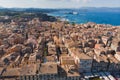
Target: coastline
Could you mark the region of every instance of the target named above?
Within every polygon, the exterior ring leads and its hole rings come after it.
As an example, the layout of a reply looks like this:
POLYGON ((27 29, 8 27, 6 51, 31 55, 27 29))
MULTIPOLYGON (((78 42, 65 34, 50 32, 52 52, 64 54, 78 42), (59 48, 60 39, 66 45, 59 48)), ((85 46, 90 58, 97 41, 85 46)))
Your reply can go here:
MULTIPOLYGON (((1 79, 8 78, 10 77, 14 79, 15 77, 21 80, 22 80, 29 77, 29 79, 28 80, 31 78, 31 80, 40 78, 40 79, 44 80, 48 79, 55 80, 70 80, 74 79, 76 80, 80 80, 84 77, 86 76, 80 76, 84 73, 88 73, 96 71, 99 72, 102 70, 109 72, 118 71, 120 70, 120 63, 120 48, 120 31, 120 27, 116 27, 111 25, 103 24, 99 24, 92 22, 85 23, 83 24, 71 23, 64 21, 57 21, 57 17, 46 15, 48 14, 38 13, 30 13, 22 12, 22 14, 18 15, 9 16, 11 22, 2 23, 1 21, 0 26, 0 53, 1 61, 0 72, 2 72, 1 77, 1 79), (56 18, 55 21, 51 21, 53 17, 56 18), (101 66, 101 64, 105 65, 106 66, 101 66), (87 64, 90 67, 86 67, 87 64), (111 58, 113 59, 115 60, 111 60, 111 58), (112 64, 112 68, 111 70, 111 66, 112 64), (62 75, 65 74, 67 75, 62 75)), ((2 16, 1 20, 2 19, 5 20, 7 16, 2 16)), ((13 13, 14 12, 9 12, 9 14, 13 13)), ((15 13, 18 14, 20 13, 15 13)))
POLYGON ((60 20, 61 18, 61 22, 63 19, 63 21, 67 20, 67 21, 76 23, 77 24, 84 24, 90 22, 94 22, 98 24, 104 24, 116 26, 120 26, 119 19, 118 17, 120 16, 119 12, 83 12, 85 11, 81 12, 83 11, 79 12, 77 13, 79 14, 70 14, 68 13, 72 11, 67 10, 69 11, 65 10, 67 11, 58 10, 60 11, 52 12, 48 13, 48 15, 54 16, 59 18, 60 20))
POLYGON ((94 23, 100 25, 104 25, 113 26, 120 27, 120 25, 116 25, 106 24, 103 23, 101 24, 89 21, 90 22, 82 23, 77 23, 74 21, 69 21, 69 19, 64 18, 60 16, 57 16, 57 17, 53 15, 47 14, 48 15, 52 16, 56 18, 56 21, 65 22, 67 22, 71 24, 76 24, 77 25, 90 23, 94 23))

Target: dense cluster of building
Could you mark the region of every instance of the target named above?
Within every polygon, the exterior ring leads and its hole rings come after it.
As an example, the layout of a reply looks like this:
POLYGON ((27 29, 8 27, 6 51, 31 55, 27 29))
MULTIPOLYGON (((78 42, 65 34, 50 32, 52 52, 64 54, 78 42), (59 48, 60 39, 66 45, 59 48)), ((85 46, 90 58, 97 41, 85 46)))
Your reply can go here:
POLYGON ((85 76, 82 74, 91 72, 95 73, 96 72, 109 72, 111 73, 116 72, 120 72, 120 27, 116 27, 108 25, 99 24, 91 23, 90 22, 85 24, 77 24, 73 25, 66 22, 49 22, 45 21, 43 22, 38 19, 40 18, 34 18, 34 19, 19 23, 20 22, 11 20, 11 23, 0 23, 0 78, 5 80, 9 79, 14 80, 81 80, 85 76))

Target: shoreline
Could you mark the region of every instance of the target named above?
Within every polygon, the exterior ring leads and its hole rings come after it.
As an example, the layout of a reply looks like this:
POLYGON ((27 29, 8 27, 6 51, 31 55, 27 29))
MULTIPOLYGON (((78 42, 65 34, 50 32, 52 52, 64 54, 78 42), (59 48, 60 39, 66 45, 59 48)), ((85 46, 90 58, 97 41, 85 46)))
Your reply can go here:
MULTIPOLYGON (((108 72, 119 71, 120 69, 120 57, 120 27, 116 27, 111 25, 101 24, 97 24, 93 22, 89 22, 84 24, 68 23, 70 22, 60 21, 54 21, 52 22, 48 21, 44 21, 44 18, 47 20, 52 20, 45 13, 46 17, 40 17, 42 14, 37 15, 37 13, 33 15, 30 15, 30 13, 25 13, 24 15, 20 13, 21 15, 11 18, 11 22, 6 24, 4 23, 0 23, 0 61, 1 67, 0 65, 1 78, 5 78, 9 77, 13 78, 12 80, 16 77, 19 79, 19 78, 24 79, 29 77, 29 80, 31 77, 31 80, 39 78, 43 80, 49 79, 54 80, 70 80, 71 78, 77 80, 81 80, 82 76, 81 75, 86 72, 90 73, 96 70, 98 72, 103 71, 103 70, 108 72), (87 64, 90 67, 86 67, 87 64), (101 64, 103 65, 105 66, 101 66, 101 64), (67 75, 62 75, 65 74, 67 75)), ((5 18, 7 17, 3 17, 3 19, 5 18)))
MULTIPOLYGON (((76 15, 72 14, 71 15, 68 14, 67 15, 64 15, 64 13, 61 13, 59 14, 59 12, 58 13, 56 12, 56 13, 53 13, 51 12, 51 13, 48 13, 48 15, 56 17, 57 19, 60 19, 61 21, 67 21, 71 23, 73 22, 77 24, 85 24, 89 22, 93 22, 97 24, 103 24, 103 25, 106 24, 106 25, 120 26, 120 24, 118 22, 117 23, 114 23, 114 22, 113 23, 108 23, 108 22, 101 22, 101 21, 99 22, 99 21, 97 21, 97 18, 96 21, 89 20, 89 21, 84 21, 84 19, 82 20, 82 18, 80 18, 80 19, 76 17, 76 15), (71 16, 74 17, 73 20, 72 19, 71 16), (66 18, 65 16, 67 16, 66 18), (80 20, 82 20, 82 22, 80 20), (75 18, 76 18, 76 19, 75 18), (75 20, 74 19, 75 19, 75 20), (78 20, 79 19, 79 20, 78 20)), ((78 15, 80 15, 78 14, 78 15)), ((114 21, 114 19, 113 20, 114 21)), ((87 14, 86 14, 87 15, 87 14)), ((79 16, 78 16, 79 17, 79 16)), ((94 16, 93 16, 94 17, 94 16)))

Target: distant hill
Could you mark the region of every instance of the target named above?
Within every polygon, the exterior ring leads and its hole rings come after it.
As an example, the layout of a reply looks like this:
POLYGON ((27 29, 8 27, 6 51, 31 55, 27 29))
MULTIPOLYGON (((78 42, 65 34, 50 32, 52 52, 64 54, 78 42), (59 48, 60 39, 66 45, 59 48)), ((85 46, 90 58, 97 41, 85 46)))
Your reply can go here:
POLYGON ((23 12, 21 11, 25 12, 23 11, 28 12, 37 12, 48 13, 61 10, 85 10, 90 11, 103 12, 114 12, 112 11, 116 12, 120 12, 120 7, 113 8, 103 7, 98 8, 96 7, 85 7, 79 8, 75 9, 77 8, 67 9, 49 9, 35 8, 6 8, 0 7, 0 12, 3 11, 18 11, 23 12))
POLYGON ((45 9, 31 8, 0 8, 0 16, 7 16, 5 15, 10 16, 13 18, 27 18, 32 19, 36 17, 40 18, 40 20, 45 21, 56 21, 57 20, 56 17, 50 16, 45 13, 48 13, 52 11, 56 11, 55 10, 49 9, 45 9))
POLYGON ((32 12, 30 13, 35 12, 48 13, 51 12, 58 10, 56 9, 47 9, 35 8, 6 8, 0 7, 0 12, 5 11, 13 11, 26 12, 32 12))

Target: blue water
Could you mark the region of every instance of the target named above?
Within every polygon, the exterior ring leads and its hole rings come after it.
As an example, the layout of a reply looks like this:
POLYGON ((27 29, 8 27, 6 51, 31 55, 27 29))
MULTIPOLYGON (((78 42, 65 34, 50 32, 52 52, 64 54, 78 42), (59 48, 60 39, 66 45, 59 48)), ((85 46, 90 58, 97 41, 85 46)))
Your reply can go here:
POLYGON ((79 13, 77 15, 71 14, 69 14, 67 13, 73 11, 71 10, 59 10, 51 13, 50 14, 50 15, 57 16, 67 19, 71 22, 74 22, 80 24, 81 23, 94 22, 100 24, 109 24, 117 26, 120 25, 120 11, 103 11, 105 10, 101 11, 94 11, 96 10, 92 11, 84 11, 78 10, 80 11, 76 10, 73 10, 79 13))

